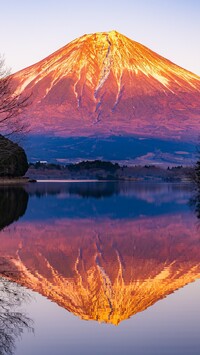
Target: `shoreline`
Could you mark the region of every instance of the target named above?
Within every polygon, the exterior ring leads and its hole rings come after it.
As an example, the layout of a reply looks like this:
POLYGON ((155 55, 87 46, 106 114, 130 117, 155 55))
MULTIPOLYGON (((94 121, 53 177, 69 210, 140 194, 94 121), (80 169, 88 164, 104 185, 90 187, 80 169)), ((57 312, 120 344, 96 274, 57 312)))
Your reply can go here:
POLYGON ((161 179, 154 178, 152 179, 115 179, 111 180, 105 179, 57 179, 40 179, 18 178, 14 178, 12 179, 0 179, 0 187, 3 186, 8 186, 13 185, 11 186, 20 185, 25 185, 35 183, 79 183, 96 182, 94 183, 101 182, 124 182, 145 183, 160 183, 187 184, 191 184, 194 182, 192 181, 183 179, 179 181, 175 180, 169 180, 169 181, 161 179))
POLYGON ((31 179, 24 177, 19 178, 21 177, 17 178, 0 178, 0 186, 9 185, 21 185, 26 184, 32 181, 31 180, 31 179))

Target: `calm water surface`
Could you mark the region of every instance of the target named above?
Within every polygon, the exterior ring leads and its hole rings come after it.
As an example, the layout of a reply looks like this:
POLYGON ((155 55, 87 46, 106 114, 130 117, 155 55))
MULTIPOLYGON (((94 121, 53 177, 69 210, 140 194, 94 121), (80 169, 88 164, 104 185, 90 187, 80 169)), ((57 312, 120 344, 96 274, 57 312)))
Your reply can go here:
POLYGON ((199 201, 195 201, 193 189, 191 185, 97 182, 46 183, 42 182, 21 188, 0 188, 0 354, 28 355, 123 354, 166 354, 195 355, 200 353, 200 246, 199 201))

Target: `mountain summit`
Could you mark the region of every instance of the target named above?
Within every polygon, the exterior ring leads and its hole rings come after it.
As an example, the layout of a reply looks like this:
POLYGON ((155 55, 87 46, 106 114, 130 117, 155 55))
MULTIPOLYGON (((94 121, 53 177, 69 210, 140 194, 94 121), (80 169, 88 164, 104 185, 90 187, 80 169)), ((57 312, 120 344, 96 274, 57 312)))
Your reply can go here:
POLYGON ((115 31, 85 35, 75 40, 41 61, 13 75, 17 92, 27 95, 32 94, 32 103, 26 113, 31 126, 32 132, 65 137, 127 135, 136 135, 144 137, 156 137, 160 139, 173 139, 181 141, 190 141, 197 137, 200 131, 200 77, 178 66, 142 45, 126 37, 115 31))

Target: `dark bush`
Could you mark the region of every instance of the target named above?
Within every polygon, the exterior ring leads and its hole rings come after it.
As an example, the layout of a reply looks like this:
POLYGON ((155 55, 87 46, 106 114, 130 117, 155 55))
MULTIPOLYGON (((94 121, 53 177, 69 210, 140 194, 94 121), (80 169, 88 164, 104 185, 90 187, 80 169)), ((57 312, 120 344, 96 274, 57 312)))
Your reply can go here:
POLYGON ((28 168, 27 156, 23 148, 22 148, 17 144, 6 138, 1 135, 0 136, 0 177, 17 177, 24 176, 28 168))

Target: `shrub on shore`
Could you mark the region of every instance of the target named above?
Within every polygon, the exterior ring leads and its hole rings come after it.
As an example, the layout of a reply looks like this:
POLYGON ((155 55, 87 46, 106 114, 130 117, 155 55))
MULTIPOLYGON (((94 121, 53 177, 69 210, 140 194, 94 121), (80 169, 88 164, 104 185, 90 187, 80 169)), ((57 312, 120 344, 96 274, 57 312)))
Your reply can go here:
POLYGON ((0 177, 5 178, 3 177, 7 177, 11 178, 24 176, 28 169, 28 163, 26 154, 23 148, 18 145, 18 144, 11 141, 11 140, 0 135, 0 177))

